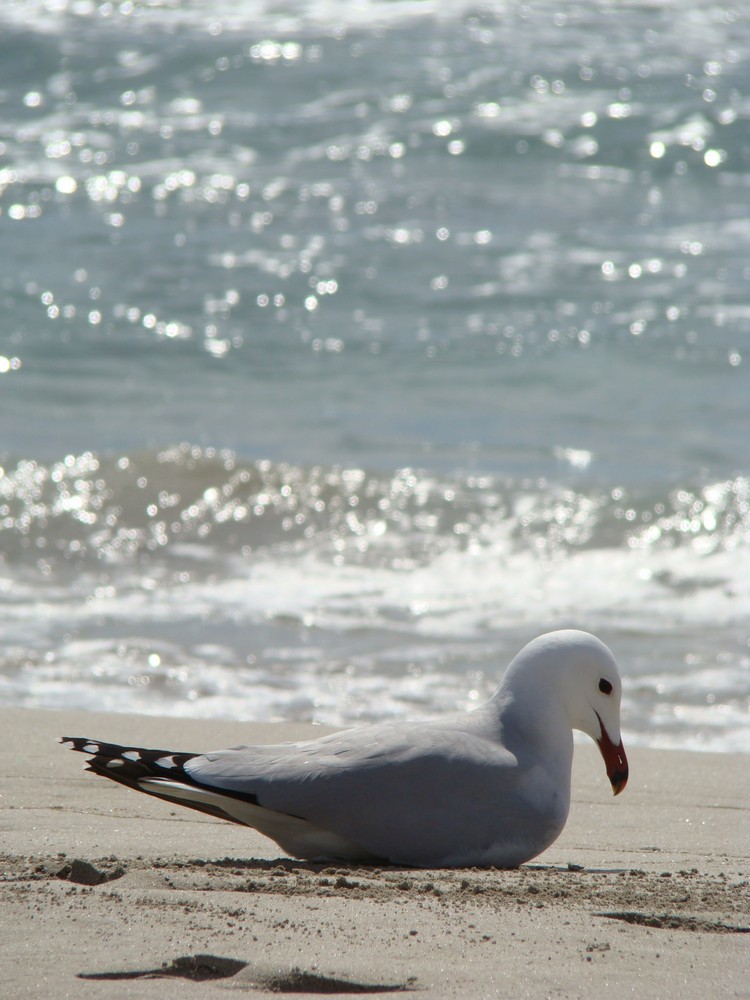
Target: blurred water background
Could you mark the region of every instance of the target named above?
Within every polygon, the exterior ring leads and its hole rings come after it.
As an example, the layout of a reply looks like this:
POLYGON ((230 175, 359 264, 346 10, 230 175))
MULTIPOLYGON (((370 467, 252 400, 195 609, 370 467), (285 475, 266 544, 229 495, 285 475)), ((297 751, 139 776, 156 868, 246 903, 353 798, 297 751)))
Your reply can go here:
POLYGON ((624 733, 629 744, 750 752, 750 8, 699 1, 546 3, 391 0, 232 0, 2 0, 0 16, 0 693, 3 704, 254 719, 289 718, 344 724, 390 716, 424 716, 474 704, 492 692, 506 662, 525 641, 548 628, 571 625, 594 631, 612 646, 625 676, 624 733))

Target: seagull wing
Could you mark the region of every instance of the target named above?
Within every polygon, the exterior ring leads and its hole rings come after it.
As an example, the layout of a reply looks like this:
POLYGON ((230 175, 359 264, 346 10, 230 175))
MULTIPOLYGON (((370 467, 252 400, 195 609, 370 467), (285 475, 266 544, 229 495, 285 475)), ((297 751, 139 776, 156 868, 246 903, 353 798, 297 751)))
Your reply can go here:
POLYGON ((502 838, 504 824, 514 835, 539 827, 539 817, 525 796, 523 770, 511 752, 467 725, 467 715, 456 720, 412 725, 385 724, 338 733, 313 741, 262 747, 241 747, 191 758, 185 769, 190 776, 206 787, 252 798, 257 805, 274 813, 298 817, 357 846, 364 855, 415 865, 458 863, 463 852, 482 853, 502 838))

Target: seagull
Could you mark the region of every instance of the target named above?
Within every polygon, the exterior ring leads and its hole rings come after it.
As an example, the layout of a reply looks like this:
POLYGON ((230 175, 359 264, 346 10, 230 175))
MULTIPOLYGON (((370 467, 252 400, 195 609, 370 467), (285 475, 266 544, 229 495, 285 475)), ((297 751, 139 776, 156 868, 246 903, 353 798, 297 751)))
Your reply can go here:
POLYGON ((607 646, 593 635, 577 630, 558 630, 534 639, 512 660, 493 698, 475 709, 428 721, 386 721, 299 742, 235 747, 205 754, 122 746, 87 738, 65 737, 59 741, 89 756, 87 769, 144 793, 256 829, 295 858, 430 868, 481 867, 515 868, 546 850, 561 833, 569 813, 574 729, 589 735, 599 747, 614 794, 622 791, 628 779, 628 764, 620 733, 621 682, 615 659, 607 646))

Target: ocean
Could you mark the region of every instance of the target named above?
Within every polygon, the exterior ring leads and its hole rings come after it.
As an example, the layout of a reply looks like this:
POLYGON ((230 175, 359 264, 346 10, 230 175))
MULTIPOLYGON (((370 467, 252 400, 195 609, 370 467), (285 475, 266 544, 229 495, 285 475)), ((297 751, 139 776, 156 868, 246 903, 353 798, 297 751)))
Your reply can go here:
POLYGON ((242 0, 3 0, 0 23, 0 702, 9 705, 347 725, 390 717, 423 717, 477 704, 492 692, 508 660, 532 636, 560 626, 592 630, 612 647, 624 677, 623 726, 625 744, 750 753, 750 9, 695 0, 608 3, 242 0))

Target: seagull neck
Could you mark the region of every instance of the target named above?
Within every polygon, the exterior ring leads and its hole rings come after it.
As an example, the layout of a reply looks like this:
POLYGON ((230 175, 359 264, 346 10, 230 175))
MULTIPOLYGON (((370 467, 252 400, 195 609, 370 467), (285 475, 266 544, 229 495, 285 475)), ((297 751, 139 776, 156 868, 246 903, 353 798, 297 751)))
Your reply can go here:
POLYGON ((494 726, 507 747, 512 751, 517 747, 534 747, 541 752, 545 751, 559 758, 561 767, 568 766, 573 754, 573 738, 572 729, 566 715, 555 702, 537 697, 529 697, 532 693, 525 689, 519 691, 501 689, 487 706, 491 711, 494 726))

